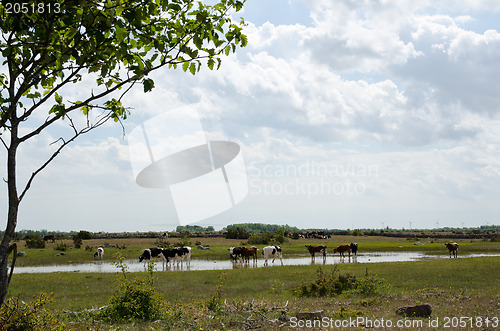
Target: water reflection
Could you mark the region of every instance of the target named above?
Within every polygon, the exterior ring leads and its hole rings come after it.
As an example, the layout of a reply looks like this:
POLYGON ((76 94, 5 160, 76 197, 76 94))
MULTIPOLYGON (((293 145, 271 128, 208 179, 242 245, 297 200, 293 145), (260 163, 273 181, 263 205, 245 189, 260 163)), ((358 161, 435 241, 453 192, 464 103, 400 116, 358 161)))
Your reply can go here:
MULTIPOLYGON (((321 265, 345 263, 369 263, 392 262, 414 261, 428 259, 442 259, 449 258, 448 255, 428 255, 418 252, 385 252, 381 253, 362 253, 355 257, 340 259, 339 256, 327 256, 326 259, 318 259, 314 260, 309 256, 296 256, 283 258, 283 265, 321 265)), ((268 266, 264 266, 264 260, 262 259, 255 262, 244 263, 240 262, 234 262, 230 260, 213 260, 191 259, 190 265, 186 263, 180 264, 162 265, 161 261, 155 263, 155 270, 160 271, 221 270, 281 266, 279 259, 274 262, 269 261, 268 266)), ((100 273, 119 272, 119 270, 113 263, 102 261, 94 261, 91 263, 81 264, 53 265, 22 267, 16 267, 13 273, 41 273, 64 272, 83 272, 100 273)), ((128 272, 142 272, 147 270, 146 266, 136 260, 126 260, 125 263, 128 267, 128 272)), ((459 256, 459 258, 468 258, 484 256, 500 256, 497 252, 496 254, 472 254, 459 256)))

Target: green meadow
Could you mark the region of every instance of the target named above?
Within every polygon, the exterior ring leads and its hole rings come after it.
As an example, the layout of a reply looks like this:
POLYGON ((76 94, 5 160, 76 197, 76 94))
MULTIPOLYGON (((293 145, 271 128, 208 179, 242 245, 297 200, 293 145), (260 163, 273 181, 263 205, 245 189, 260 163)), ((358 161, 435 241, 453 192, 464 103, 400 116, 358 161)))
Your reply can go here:
MULTIPOLYGON (((327 240, 290 240, 282 245, 284 253, 285 265, 244 269, 195 271, 157 271, 153 273, 122 273, 118 268, 116 273, 60 273, 14 274, 8 294, 28 302, 36 292, 50 293, 52 299, 46 308, 69 330, 240 330, 247 329, 276 330, 291 329, 293 318, 300 312, 323 311, 322 316, 330 321, 339 321, 356 318, 364 318, 378 321, 382 319, 394 321, 404 318, 395 314, 397 307, 429 303, 433 310, 430 318, 412 318, 407 320, 423 324, 413 329, 444 329, 446 320, 450 323, 461 317, 471 318, 471 323, 500 318, 500 257, 483 257, 388 263, 342 263, 322 265, 286 266, 287 255, 306 255, 305 244, 326 244, 330 249, 341 243, 358 242, 361 252, 378 251, 420 251, 447 256, 448 252, 444 246, 445 240, 424 240, 414 241, 398 238, 338 236, 327 240), (120 282, 125 277, 130 280, 137 278, 152 279, 154 289, 165 301, 166 318, 159 321, 138 321, 134 320, 111 322, 98 319, 92 310, 108 305, 120 282), (361 278, 365 275, 377 275, 387 285, 382 293, 367 295, 354 292, 347 292, 337 295, 302 297, 296 291, 302 285, 314 282, 320 270, 323 274, 337 273, 361 278), (429 326, 429 322, 437 320, 441 323, 439 328, 429 326)), ((49 246, 42 250, 19 248, 28 255, 18 259, 18 265, 48 264, 59 258, 58 263, 92 261, 93 250, 84 250, 86 245, 94 247, 105 244, 102 240, 84 242, 81 249, 69 249, 64 256, 53 256, 59 252, 49 246)), ((116 261, 115 251, 125 258, 137 258, 143 248, 152 246, 154 239, 128 239, 118 242, 110 241, 106 244, 118 244, 119 248, 106 248, 105 260, 116 261)), ((241 241, 218 238, 195 238, 211 250, 193 250, 193 257, 228 258, 227 247, 239 245, 241 241)), ((500 253, 500 243, 480 240, 459 240, 459 256, 471 253, 500 253)), ((481 330, 494 330, 494 325, 482 324, 481 330)), ((172 243, 179 239, 171 239, 172 243)))

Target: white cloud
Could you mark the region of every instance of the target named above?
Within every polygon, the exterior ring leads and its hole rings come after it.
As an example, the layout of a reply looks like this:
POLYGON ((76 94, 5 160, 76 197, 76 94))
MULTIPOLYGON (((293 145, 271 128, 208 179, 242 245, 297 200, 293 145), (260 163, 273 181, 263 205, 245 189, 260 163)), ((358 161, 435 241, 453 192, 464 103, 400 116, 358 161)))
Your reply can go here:
MULTIPOLYGON (((487 1, 442 2, 436 5, 429 1, 306 1, 312 21, 311 25, 266 23, 248 25, 249 46, 226 58, 218 71, 203 70, 195 76, 171 70, 153 75, 156 87, 152 93, 144 94, 140 85, 123 100, 133 108, 132 115, 124 124, 127 131, 158 113, 188 104, 195 105, 200 109, 207 136, 235 141, 243 145, 243 153, 250 176, 269 166, 299 167, 308 163, 345 168, 351 165, 375 166, 378 172, 370 176, 344 176, 327 179, 346 184, 347 180, 364 185, 365 191, 357 196, 323 194, 307 198, 300 192, 296 195, 253 195, 232 211, 207 221, 219 224, 254 220, 303 225, 303 219, 314 217, 320 227, 340 227, 367 218, 364 226, 377 225, 383 217, 389 226, 406 226, 409 217, 417 217, 418 221, 433 227, 437 214, 442 225, 464 215, 476 223, 498 213, 493 201, 498 198, 500 181, 499 142, 497 133, 500 128, 498 87, 500 44, 500 33, 492 28, 479 32, 468 29, 468 23, 481 21, 481 11, 487 9, 498 10, 497 5, 487 1)), ((128 160, 126 141, 121 140, 121 127, 109 125, 98 133, 84 138, 63 152, 38 181, 33 196, 39 198, 47 191, 61 201, 61 212, 43 211, 58 221, 74 209, 84 216, 71 216, 81 222, 86 218, 98 219, 101 214, 119 228, 118 218, 126 219, 122 226, 134 228, 134 221, 146 215, 149 224, 173 224, 171 206, 162 194, 135 188, 128 160), (93 208, 87 212, 79 205, 87 193, 93 208), (117 206, 126 204, 126 212, 114 216, 117 206)), ((27 165, 39 164, 49 147, 59 134, 52 131, 36 138, 20 158, 24 175, 30 174, 27 165)), ((287 184, 290 177, 268 178, 270 183, 287 184)), ((37 202, 31 200, 26 216, 37 211, 37 202)), ((305 183, 318 182, 316 177, 303 179, 305 183)))

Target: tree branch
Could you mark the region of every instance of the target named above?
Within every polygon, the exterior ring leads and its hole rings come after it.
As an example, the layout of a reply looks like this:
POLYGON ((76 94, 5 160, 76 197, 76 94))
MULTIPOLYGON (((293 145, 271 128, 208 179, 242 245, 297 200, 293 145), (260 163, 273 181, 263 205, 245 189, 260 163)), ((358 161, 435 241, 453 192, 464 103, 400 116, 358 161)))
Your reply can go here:
POLYGON ((46 162, 41 165, 36 171, 32 173, 25 187, 22 191, 19 197, 19 202, 21 202, 36 176, 46 167, 50 164, 55 157, 60 153, 62 149, 75 140, 79 136, 99 127, 106 123, 111 117, 112 113, 110 112, 96 121, 97 122, 78 131, 72 120, 70 118, 70 125, 74 130, 74 135, 68 140, 64 140, 62 137, 55 141, 53 144, 58 141, 62 141, 62 143, 52 155, 48 158, 46 162))

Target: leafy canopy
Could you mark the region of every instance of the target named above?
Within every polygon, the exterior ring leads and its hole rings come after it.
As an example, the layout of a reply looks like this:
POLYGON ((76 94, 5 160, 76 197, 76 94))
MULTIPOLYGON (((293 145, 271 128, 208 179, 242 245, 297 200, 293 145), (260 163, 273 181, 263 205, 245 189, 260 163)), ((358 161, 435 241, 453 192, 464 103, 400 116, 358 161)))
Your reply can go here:
POLYGON ((148 77, 149 73, 162 67, 175 68, 179 66, 185 71, 194 74, 199 71, 203 61, 211 70, 221 65, 220 55, 227 55, 235 51, 238 45, 244 47, 247 43, 246 36, 242 33, 243 21, 235 23, 229 15, 241 9, 245 1, 225 0, 209 5, 193 0, 61 0, 51 1, 27 0, 17 7, 0 4, 0 60, 2 64, 0 72, 0 126, 10 130, 44 104, 49 104, 49 116, 38 129, 20 138, 23 141, 38 133, 53 122, 66 116, 73 110, 80 110, 86 116, 94 108, 102 109, 110 119, 117 121, 127 118, 128 110, 121 104, 121 98, 133 84, 142 83, 145 93, 154 88, 154 81, 148 77), (64 100, 62 94, 63 85, 82 83, 82 77, 94 72, 96 87, 79 100, 64 100), (120 89, 121 97, 110 97, 120 89))

